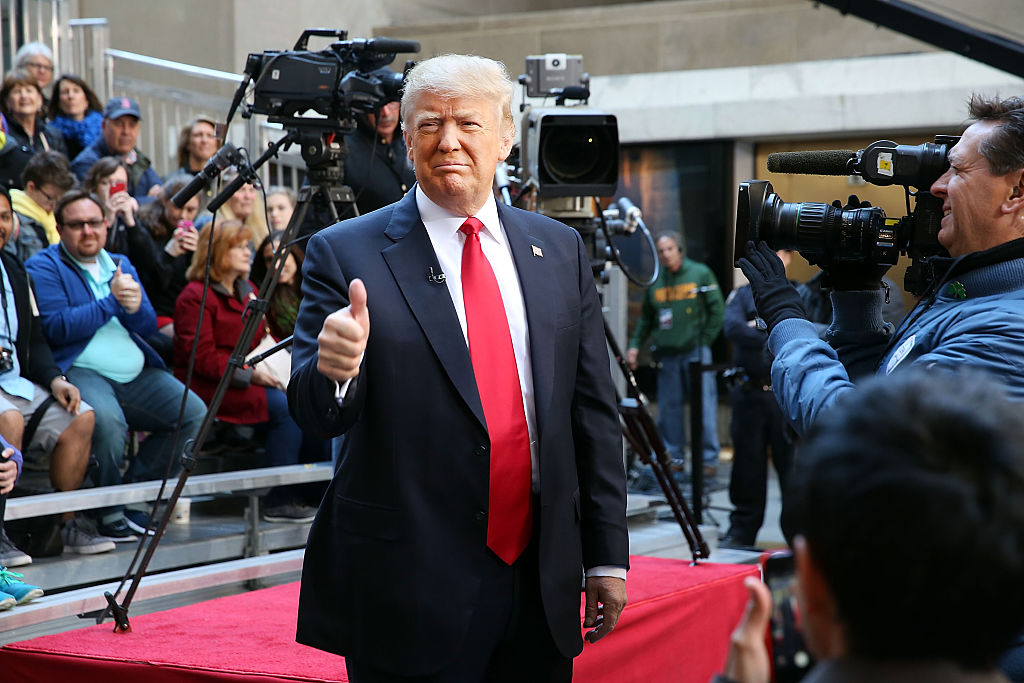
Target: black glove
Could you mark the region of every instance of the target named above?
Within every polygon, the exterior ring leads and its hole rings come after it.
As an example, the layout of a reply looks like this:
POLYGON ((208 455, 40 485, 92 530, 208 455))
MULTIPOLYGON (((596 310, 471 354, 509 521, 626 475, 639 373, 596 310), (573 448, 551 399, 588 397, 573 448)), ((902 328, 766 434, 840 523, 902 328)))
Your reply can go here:
POLYGON ((783 263, 772 248, 761 240, 756 246, 749 240, 746 246, 746 258, 739 258, 738 265, 749 281, 758 315, 764 320, 770 333, 776 324, 785 319, 807 317, 798 292, 791 282, 787 279, 783 263))
MULTIPOLYGON (((842 262, 837 262, 822 268, 822 288, 831 290, 848 291, 876 290, 880 288, 882 278, 891 266, 883 265, 842 262)), ((844 207, 839 200, 834 200, 831 205, 844 211, 862 208, 868 208, 872 205, 866 201, 861 202, 855 194, 849 196, 847 203, 844 207)))

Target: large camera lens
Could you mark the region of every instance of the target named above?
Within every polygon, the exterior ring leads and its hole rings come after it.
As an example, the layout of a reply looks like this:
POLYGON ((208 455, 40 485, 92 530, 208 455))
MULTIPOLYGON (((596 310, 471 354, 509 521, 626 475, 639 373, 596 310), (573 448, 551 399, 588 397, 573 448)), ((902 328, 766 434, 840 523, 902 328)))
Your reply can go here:
POLYGON ((797 251, 812 264, 825 266, 838 261, 872 264, 895 264, 899 255, 896 227, 887 225, 883 209, 876 207, 841 209, 828 204, 810 202, 794 203, 784 202, 773 190, 771 184, 765 181, 749 181, 741 184, 737 214, 736 253, 737 259, 741 256, 747 240, 764 241, 774 249, 792 249, 797 251))
POLYGON ((548 135, 543 142, 541 152, 545 170, 557 182, 575 183, 588 178, 601 177, 608 172, 615 160, 615 155, 608 152, 615 149, 609 145, 605 129, 592 126, 564 127, 555 134, 548 135))
POLYGON ((528 112, 523 124, 523 143, 524 165, 527 175, 536 179, 541 195, 547 198, 571 196, 606 196, 614 194, 617 188, 619 152, 617 122, 614 116, 597 112, 583 111, 567 112, 560 108, 556 110, 535 109, 528 112))

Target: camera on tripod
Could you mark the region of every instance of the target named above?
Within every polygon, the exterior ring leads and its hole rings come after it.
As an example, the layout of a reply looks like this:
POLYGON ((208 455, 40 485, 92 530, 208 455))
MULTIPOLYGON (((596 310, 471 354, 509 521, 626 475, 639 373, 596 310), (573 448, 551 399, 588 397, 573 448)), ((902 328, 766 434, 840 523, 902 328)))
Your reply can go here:
POLYGON ((898 219, 888 218, 880 207, 863 206, 838 208, 830 204, 810 202, 786 203, 774 191, 770 181, 752 180, 739 184, 734 258, 743 257, 747 241, 764 241, 774 249, 794 249, 811 263, 825 269, 834 264, 894 265, 902 253, 912 258, 904 279, 904 289, 916 295, 923 294, 934 277, 928 264, 931 257, 948 254, 938 241, 943 202, 927 190, 949 168, 948 153, 959 137, 938 135, 933 142, 915 146, 901 145, 888 140, 877 141, 858 151, 836 150, 771 154, 768 158, 768 171, 822 175, 855 175, 878 186, 901 185, 905 188, 908 215, 898 219), (910 208, 910 197, 915 199, 914 209, 910 208))

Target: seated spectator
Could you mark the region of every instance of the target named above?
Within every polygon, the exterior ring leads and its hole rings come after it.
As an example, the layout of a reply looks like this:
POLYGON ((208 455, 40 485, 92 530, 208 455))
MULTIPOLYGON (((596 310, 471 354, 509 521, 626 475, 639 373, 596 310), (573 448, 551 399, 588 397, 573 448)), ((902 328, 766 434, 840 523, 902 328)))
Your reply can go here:
MULTIPOLYGON (((22 574, 9 571, 8 566, 15 566, 28 563, 32 560, 11 545, 5 535, 0 535, 0 610, 6 610, 17 604, 22 604, 43 594, 43 590, 39 587, 20 581, 22 574), (5 560, 11 558, 10 564, 5 560)), ((0 436, 0 497, 0 520, 4 515, 7 495, 13 488, 20 474, 22 461, 21 453, 0 436)))
POLYGON ((101 135, 102 123, 102 105, 98 97, 85 81, 78 76, 66 74, 57 79, 54 89, 54 96, 49 103, 48 114, 52 125, 63 134, 69 159, 74 159, 82 150, 90 145, 101 135))
POLYGON ((179 136, 177 151, 177 158, 179 166, 177 173, 187 174, 193 176, 199 173, 207 162, 219 148, 221 144, 221 139, 217 138, 215 128, 216 124, 215 120, 204 115, 200 115, 188 122, 182 129, 179 136))
MULTIPOLYGON (((794 544, 798 602, 804 637, 818 662, 803 680, 807 683, 826 681, 1006 681, 996 670, 996 661, 1024 626, 1024 443, 1024 414, 996 382, 979 374, 949 374, 933 369, 909 369, 860 384, 815 422, 800 449, 792 481, 794 544)), ((740 683, 768 682, 771 669, 764 639, 771 609, 771 597, 765 585, 748 578, 751 604, 733 635, 725 676, 740 683)))
MULTIPOLYGON (((304 259, 304 252, 298 244, 293 244, 289 249, 285 262, 269 301, 266 315, 270 332, 276 340, 280 341, 292 335, 294 331, 295 322, 301 297, 301 285, 302 281, 301 270, 304 259)), ((262 284, 273 260, 274 254, 280 243, 282 233, 278 231, 263 240, 259 246, 252 267, 252 282, 262 284)))
MULTIPOLYGON (((31 286, 21 261, 0 249, 0 270, 5 291, 0 318, 0 434, 24 455, 24 468, 48 472, 52 487, 58 491, 78 490, 82 485, 89 459, 94 419, 92 408, 81 400, 79 390, 67 380, 56 365, 41 330, 37 313, 33 310, 31 286), (30 433, 26 435, 26 425, 30 425, 37 420, 30 433)), ((82 554, 91 554, 113 550, 114 542, 98 536, 90 521, 65 512, 61 534, 65 550, 82 554)), ((10 567, 30 563, 32 558, 14 548, 3 528, 4 494, 0 494, 0 564, 10 567)), ((9 195, 6 188, 0 187, 0 247, 8 241, 12 233, 13 219, 9 195)))
POLYGON ((13 65, 14 69, 26 71, 32 75, 36 80, 45 97, 45 90, 53 80, 54 72, 54 63, 52 50, 44 43, 36 41, 22 45, 15 54, 13 65))
POLYGON ((82 182, 82 189, 97 196, 104 202, 108 224, 107 242, 104 247, 109 251, 127 254, 136 265, 145 271, 145 259, 139 259, 137 254, 131 252, 131 245, 135 242, 129 234, 135 235, 137 223, 136 213, 139 209, 139 202, 127 192, 128 173, 126 164, 118 157, 104 157, 95 163, 82 182))
POLYGON ((297 199, 296 194, 292 189, 284 186, 272 186, 266 194, 267 216, 271 232, 279 232, 286 229, 296 206, 297 199))
MULTIPOLYGON (((270 232, 263 204, 258 191, 251 183, 244 183, 217 212, 216 221, 238 220, 245 224, 251 234, 253 241, 250 246, 254 249, 270 232)), ((237 173, 233 167, 225 170, 221 175, 222 186, 226 186, 237 177, 237 173)), ((196 226, 200 229, 213 219, 213 215, 205 214, 196 222, 196 226)))
POLYGON ((25 168, 22 177, 24 190, 12 189, 10 195, 19 226, 13 239, 8 240, 4 248, 24 261, 48 245, 59 241, 53 210, 59 197, 74 186, 75 180, 71 173, 67 159, 62 153, 52 151, 34 154, 25 168))
POLYGON ((173 336, 173 319, 176 300, 187 283, 186 274, 197 246, 198 233, 193 223, 199 210, 200 200, 198 195, 193 197, 180 209, 171 202, 171 198, 187 185, 192 178, 185 174, 177 174, 168 178, 156 200, 145 205, 139 210, 138 218, 141 226, 158 258, 149 270, 142 274, 142 283, 152 301, 157 314, 160 333, 167 339, 167 358, 173 359, 173 350, 170 341, 173 336))
MULTIPOLYGON (((249 229, 237 220, 209 224, 200 231, 196 253, 187 274, 189 282, 177 300, 174 325, 175 370, 179 377, 185 377, 193 345, 197 346, 192 381, 197 394, 209 401, 228 366, 228 360, 243 330, 242 312, 250 299, 256 298, 255 286, 248 280, 251 253, 249 229), (210 251, 210 289, 203 308, 204 271, 209 247, 210 251), (201 309, 204 323, 197 336, 196 330, 201 309), (208 247, 211 228, 213 232, 212 246, 208 247)), ((217 412, 217 419, 234 424, 259 425, 266 429, 266 452, 268 466, 298 464, 302 433, 289 414, 286 394, 274 375, 261 363, 254 367, 237 370, 217 412)), ((306 522, 312 520, 316 509, 297 503, 289 487, 277 487, 266 496, 264 520, 274 522, 306 522)), ((266 332, 262 325, 253 338, 250 350, 254 349, 266 332)))
POLYGON ((3 115, 5 124, 4 131, 14 147, 5 150, 0 159, 0 177, 17 182, 14 187, 21 188, 20 178, 25 166, 35 153, 43 151, 55 151, 66 155, 67 151, 63 134, 50 124, 45 123, 43 107, 43 94, 33 76, 23 71, 12 71, 6 75, 0 88, 0 111, 3 115))
POLYGON ((112 156, 120 158, 125 162, 128 173, 128 191, 131 196, 141 200, 147 197, 153 197, 160 192, 160 178, 152 166, 151 160, 137 148, 141 117, 141 112, 138 104, 135 100, 125 97, 116 97, 109 100, 105 106, 101 128, 101 136, 75 157, 71 164, 71 169, 79 181, 83 181, 91 168, 101 157, 112 156))
MULTIPOLYGON (((175 434, 185 387, 167 371, 166 366, 145 339, 156 332, 156 316, 131 261, 123 255, 108 253, 104 248, 107 229, 102 200, 80 189, 61 197, 55 212, 61 242, 36 254, 25 264, 35 283, 43 330, 59 367, 80 390, 82 397, 96 410, 92 446, 97 465, 94 483, 98 486, 158 479, 180 468, 179 456, 186 442, 195 436, 206 410, 200 398, 188 391, 179 432, 175 434), (149 432, 122 478, 121 471, 128 428, 149 432)), ((99 533, 117 540, 137 540, 133 532, 143 533, 150 523, 146 514, 117 506, 99 511, 99 533)))

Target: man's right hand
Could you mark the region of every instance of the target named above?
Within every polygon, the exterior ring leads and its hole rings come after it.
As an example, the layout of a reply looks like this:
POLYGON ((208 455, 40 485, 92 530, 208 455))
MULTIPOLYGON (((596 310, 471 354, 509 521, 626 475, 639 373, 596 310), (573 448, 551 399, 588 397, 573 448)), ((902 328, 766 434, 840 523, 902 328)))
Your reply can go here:
POLYGON ((626 361, 631 370, 635 370, 637 368, 638 356, 639 352, 637 348, 630 348, 627 350, 626 361))
POLYGON ((360 365, 369 334, 369 318, 366 289, 361 280, 355 279, 350 283, 349 290, 350 305, 331 314, 326 318, 318 338, 318 371, 326 377, 342 383, 358 375, 360 365))
POLYGON ((771 663, 765 640, 771 614, 772 604, 771 595, 767 586, 756 577, 746 577, 744 584, 748 591, 749 597, 745 613, 731 635, 730 645, 724 675, 737 683, 768 683, 771 679, 771 663))
POLYGON ((798 292, 786 276, 785 267, 773 248, 761 241, 755 246, 752 241, 747 243, 746 257, 739 259, 738 265, 748 279, 758 315, 764 320, 770 332, 776 324, 788 318, 807 318, 798 292))
POLYGON ((141 288, 132 276, 122 272, 120 262, 115 273, 111 280, 109 285, 111 293, 125 311, 129 314, 133 314, 137 312, 141 305, 141 288))

